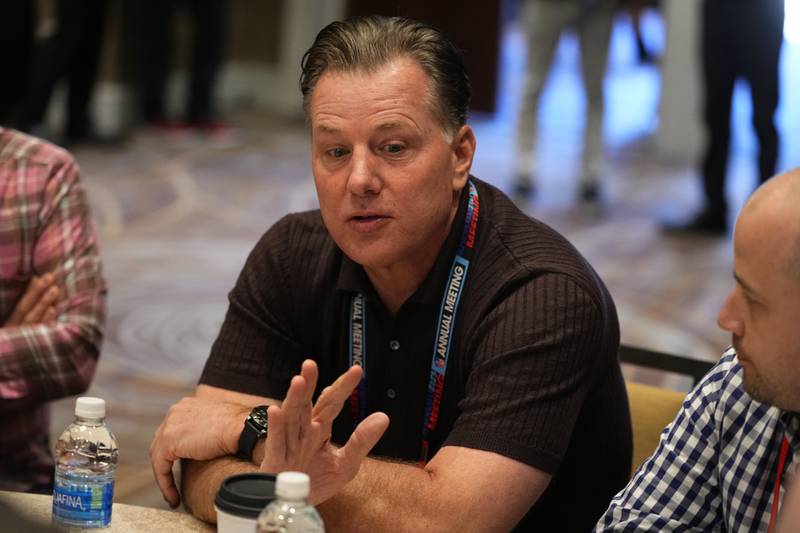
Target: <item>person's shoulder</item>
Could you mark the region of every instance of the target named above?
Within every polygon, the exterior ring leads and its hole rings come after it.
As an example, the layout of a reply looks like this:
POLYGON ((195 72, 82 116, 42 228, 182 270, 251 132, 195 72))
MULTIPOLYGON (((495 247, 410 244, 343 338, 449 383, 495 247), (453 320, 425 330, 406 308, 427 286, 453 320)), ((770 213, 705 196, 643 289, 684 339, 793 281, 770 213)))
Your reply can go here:
POLYGON ((489 227, 493 234, 492 243, 503 247, 523 266, 533 269, 551 268, 586 269, 587 263, 578 250, 560 233, 542 221, 532 217, 521 211, 505 193, 488 183, 478 182, 482 193, 481 206, 486 208, 489 227))
POLYGON ((0 128, 0 163, 5 163, 11 161, 24 161, 29 164, 44 165, 50 166, 74 163, 74 158, 68 151, 50 142, 16 130, 4 128, 0 128))
POLYGON ((273 225, 270 231, 275 230, 281 234, 283 238, 303 240, 304 237, 329 237, 327 229, 322 218, 320 209, 305 211, 286 214, 273 225))
POLYGON ((328 252, 335 246, 325 226, 319 210, 304 211, 285 215, 271 226, 261 237, 255 248, 255 252, 261 255, 266 254, 277 254, 285 261, 291 262, 292 257, 303 257, 308 260, 313 256, 320 257, 328 252))
POLYGON ((520 278, 532 280, 542 275, 551 274, 562 275, 587 292, 597 301, 606 299, 604 287, 599 277, 589 263, 571 242, 557 231, 545 223, 522 212, 507 195, 495 187, 484 182, 478 182, 481 198, 481 206, 486 208, 487 234, 486 245, 488 249, 486 255, 492 257, 491 269, 504 269, 513 271, 514 283, 520 282, 520 278))
POLYGON ((40 202, 44 206, 54 206, 52 202, 62 197, 66 190, 80 190, 78 165, 71 154, 65 150, 45 140, 14 130, 0 128, 0 191, 3 185, 24 177, 24 193, 15 188, 15 194, 24 194, 30 206, 40 202))

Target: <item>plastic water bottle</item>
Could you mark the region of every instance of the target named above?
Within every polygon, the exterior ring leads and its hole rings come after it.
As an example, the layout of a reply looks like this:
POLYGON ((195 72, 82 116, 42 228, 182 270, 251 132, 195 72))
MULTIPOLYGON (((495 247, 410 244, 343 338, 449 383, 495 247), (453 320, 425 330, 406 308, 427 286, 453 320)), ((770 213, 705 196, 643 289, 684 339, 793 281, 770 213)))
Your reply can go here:
POLYGON ((257 533, 273 532, 288 533, 324 533, 323 521, 315 508, 307 502, 310 486, 308 475, 298 472, 282 472, 277 475, 275 490, 276 498, 266 506, 259 516, 257 522, 257 533))
POLYGON ((115 437, 105 424, 105 401, 99 398, 81 397, 76 400, 75 421, 66 428, 59 438, 55 450, 55 480, 52 515, 53 522, 61 527, 82 528, 101 528, 109 525, 111 518, 115 471, 118 458, 118 445, 115 437))

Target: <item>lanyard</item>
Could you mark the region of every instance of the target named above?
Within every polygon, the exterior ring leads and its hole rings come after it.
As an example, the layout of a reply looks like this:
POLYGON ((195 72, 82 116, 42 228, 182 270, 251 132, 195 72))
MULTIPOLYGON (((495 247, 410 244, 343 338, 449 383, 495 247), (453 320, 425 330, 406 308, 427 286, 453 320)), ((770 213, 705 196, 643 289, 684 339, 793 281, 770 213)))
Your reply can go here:
POLYGON ((768 533, 773 533, 776 521, 779 504, 781 481, 789 446, 788 441, 784 435, 780 448, 777 475, 774 490, 770 520, 768 528, 768 533))
MULTIPOLYGON (((466 282, 469 265, 474 252, 476 234, 479 211, 479 196, 476 188, 471 179, 468 183, 469 197, 465 222, 458 247, 452 263, 448 280, 441 303, 434 342, 430 374, 428 383, 422 431, 422 444, 419 463, 423 464, 428 460, 429 436, 437 425, 445 381, 445 375, 458 309, 461 299, 462 290, 466 282)), ((350 366, 357 365, 362 366, 362 377, 358 386, 349 397, 354 419, 358 424, 365 417, 366 405, 367 354, 366 349, 366 317, 363 294, 357 294, 352 298, 350 308, 349 360, 350 366)))

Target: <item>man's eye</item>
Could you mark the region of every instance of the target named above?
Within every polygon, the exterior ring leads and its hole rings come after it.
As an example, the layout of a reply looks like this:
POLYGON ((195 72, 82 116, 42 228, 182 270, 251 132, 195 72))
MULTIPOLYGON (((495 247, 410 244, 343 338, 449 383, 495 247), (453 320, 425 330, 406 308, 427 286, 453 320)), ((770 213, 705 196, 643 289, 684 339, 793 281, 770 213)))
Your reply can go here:
POLYGON ((391 154, 396 154, 402 152, 404 148, 402 144, 391 143, 393 144, 388 144, 384 146, 384 151, 385 151, 391 154))
POLYGON ((340 158, 346 155, 348 151, 343 148, 339 147, 328 150, 327 154, 335 158, 340 158))

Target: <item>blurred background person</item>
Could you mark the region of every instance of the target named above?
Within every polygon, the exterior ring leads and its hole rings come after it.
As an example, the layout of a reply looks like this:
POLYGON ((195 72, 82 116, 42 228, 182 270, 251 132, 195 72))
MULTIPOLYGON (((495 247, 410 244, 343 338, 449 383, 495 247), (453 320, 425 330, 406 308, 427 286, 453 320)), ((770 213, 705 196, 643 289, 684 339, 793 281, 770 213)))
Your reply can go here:
POLYGON ((703 0, 701 27, 701 51, 703 82, 703 116, 706 140, 701 167, 706 205, 690 220, 683 225, 666 225, 667 232, 723 236, 727 233, 728 206, 725 191, 731 133, 731 111, 734 88, 737 79, 744 78, 749 85, 752 103, 752 122, 759 143, 758 168, 760 184, 775 174, 779 140, 774 118, 779 99, 779 63, 784 23, 784 0, 703 0))
POLYGON ((230 6, 228 0, 141 0, 136 2, 138 9, 137 48, 140 54, 138 64, 140 109, 143 120, 146 124, 169 130, 194 129, 204 133, 212 133, 229 130, 229 125, 219 121, 214 108, 215 86, 224 55, 227 39, 230 6), (180 8, 190 16, 192 28, 190 66, 186 97, 186 107, 177 118, 170 116, 166 104, 166 87, 171 68, 175 29, 175 15, 180 8))
POLYGON ((577 33, 580 49, 581 75, 586 96, 586 104, 579 195, 582 202, 595 203, 599 200, 599 176, 601 172, 604 98, 603 83, 615 11, 616 1, 610 0, 523 0, 521 8, 522 25, 527 39, 527 69, 517 129, 516 144, 517 153, 514 195, 517 202, 523 204, 531 197, 535 187, 535 155, 537 136, 537 115, 541 94, 562 33, 570 29, 577 33))
POLYGON ((656 9, 658 9, 659 0, 621 0, 620 5, 629 15, 631 22, 631 26, 634 36, 638 62, 644 65, 656 63, 657 57, 655 53, 649 49, 642 30, 642 14, 646 7, 651 6, 656 9))
POLYGON ((95 233, 86 196, 79 179, 77 165, 68 153, 50 144, 18 132, 0 127, 0 303, 0 475, 0 490, 52 493, 54 464, 49 441, 49 401, 85 392, 93 378, 103 333, 106 287, 102 272, 95 233))
POLYGON ((4 62, 4 70, 12 76, 0 83, 0 124, 7 123, 12 119, 14 113, 18 110, 26 90, 26 84, 19 81, 28 79, 30 66, 32 61, 34 45, 34 39, 35 11, 34 0, 20 0, 12 2, 7 2, 3 7, 3 15, 0 21, 0 46, 1 50, 14 51, 5 55, 4 62))
POLYGON ((38 3, 55 9, 53 14, 38 14, 44 21, 37 30, 39 40, 35 48, 26 97, 18 118, 15 122, 18 128, 26 132, 39 131, 56 85, 63 80, 68 83, 66 118, 63 139, 64 144, 73 144, 96 139, 90 112, 90 105, 96 82, 108 4, 107 0, 59 0, 53 3, 38 3))

